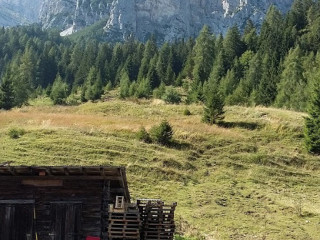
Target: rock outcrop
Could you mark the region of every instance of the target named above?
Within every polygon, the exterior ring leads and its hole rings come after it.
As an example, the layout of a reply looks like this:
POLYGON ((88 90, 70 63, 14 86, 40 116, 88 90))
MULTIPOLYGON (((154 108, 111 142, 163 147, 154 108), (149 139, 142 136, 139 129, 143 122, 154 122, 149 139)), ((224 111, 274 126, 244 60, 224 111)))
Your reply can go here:
POLYGON ((256 25, 260 25, 269 7, 273 4, 277 6, 280 10, 284 12, 288 10, 292 4, 293 0, 193 0, 114 0, 110 12, 110 16, 105 27, 105 30, 110 38, 110 40, 114 39, 118 40, 123 39, 132 34, 141 40, 147 39, 152 32, 159 38, 166 41, 171 41, 175 39, 184 38, 197 35, 205 23, 209 26, 214 33, 225 33, 228 28, 236 24, 242 29, 250 18, 256 25))
POLYGON ((0 0, 0 25, 3 26, 7 27, 11 26, 31 24, 32 23, 39 22, 39 17, 42 0, 0 0))
POLYGON ((68 35, 78 30, 91 25, 100 20, 109 16, 110 10, 110 6, 113 0, 43 0, 42 6, 40 12, 40 21, 44 29, 53 28, 57 28, 63 31, 61 35, 68 35))
POLYGON ((286 12, 292 4, 294 0, 183 0, 0 0, 0 25, 9 26, 38 22, 42 24, 43 28, 57 28, 62 31, 62 35, 69 35, 76 31, 105 18, 106 24, 104 28, 109 41, 119 41, 127 38, 128 36, 133 35, 140 40, 145 41, 152 34, 157 35, 157 38, 163 41, 170 41, 197 35, 204 24, 208 25, 214 33, 225 33, 229 27, 237 24, 242 29, 249 18, 257 25, 260 25, 269 7, 273 4, 277 6, 281 11, 286 12))

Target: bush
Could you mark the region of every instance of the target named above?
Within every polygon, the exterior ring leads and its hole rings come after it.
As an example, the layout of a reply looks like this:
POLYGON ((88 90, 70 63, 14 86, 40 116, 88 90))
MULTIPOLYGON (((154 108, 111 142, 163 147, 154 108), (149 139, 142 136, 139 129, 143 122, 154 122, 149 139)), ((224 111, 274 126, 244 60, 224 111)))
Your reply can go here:
POLYGON ((19 138, 23 135, 25 134, 25 130, 21 129, 13 128, 11 128, 8 133, 8 135, 11 136, 9 137, 13 139, 17 139, 19 138))
POLYGON ((172 128, 169 123, 165 120, 161 122, 162 123, 158 126, 154 126, 150 131, 151 138, 156 142, 163 145, 168 145, 171 143, 173 135, 173 131, 172 128))
POLYGON ((144 127, 141 127, 137 134, 137 136, 138 140, 146 143, 150 143, 152 142, 151 138, 149 134, 144 127))
POLYGON ((165 93, 165 84, 162 82, 159 87, 153 90, 153 97, 158 99, 162 99, 162 98, 165 93))
POLYGON ((181 97, 179 93, 172 87, 169 87, 165 92, 165 93, 162 97, 162 98, 166 103, 177 104, 181 102, 181 97))
POLYGON ((185 116, 190 116, 191 114, 190 110, 189 109, 185 109, 183 113, 185 116))

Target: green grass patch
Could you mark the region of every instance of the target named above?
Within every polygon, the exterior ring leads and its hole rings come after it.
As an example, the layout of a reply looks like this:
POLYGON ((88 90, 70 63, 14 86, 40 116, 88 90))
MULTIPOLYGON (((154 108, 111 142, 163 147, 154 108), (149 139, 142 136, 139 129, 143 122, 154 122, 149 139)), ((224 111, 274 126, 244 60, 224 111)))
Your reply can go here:
POLYGON ((235 239, 239 240, 256 239, 304 239, 311 240, 318 239, 320 219, 320 157, 308 154, 304 148, 302 133, 305 114, 283 110, 268 108, 227 107, 223 125, 210 126, 201 122, 203 110, 202 105, 176 105, 150 100, 141 100, 129 101, 111 100, 106 102, 88 103, 77 106, 50 106, 50 104, 38 104, 6 112, 0 112, 0 162, 11 161, 13 165, 100 165, 126 166, 130 191, 133 199, 142 198, 161 198, 169 202, 178 202, 176 216, 178 233, 186 238, 177 236, 176 239, 235 239), (163 119, 167 119, 173 129, 173 143, 168 145, 139 141, 137 134, 142 125, 148 133, 152 127, 160 124, 163 119), (187 106, 192 115, 182 114, 187 106), (10 131, 19 137, 10 137, 10 131))

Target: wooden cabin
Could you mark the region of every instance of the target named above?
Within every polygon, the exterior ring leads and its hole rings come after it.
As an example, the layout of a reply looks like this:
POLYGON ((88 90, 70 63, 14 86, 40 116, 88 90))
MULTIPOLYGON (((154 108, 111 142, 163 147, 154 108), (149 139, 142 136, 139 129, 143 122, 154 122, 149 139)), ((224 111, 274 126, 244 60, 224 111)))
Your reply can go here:
POLYGON ((94 239, 108 239, 108 208, 109 204, 115 204, 123 206, 123 202, 130 203, 130 195, 128 189, 125 169, 120 167, 25 167, 21 166, 17 167, 9 166, 0 168, 0 240, 71 240, 94 239))

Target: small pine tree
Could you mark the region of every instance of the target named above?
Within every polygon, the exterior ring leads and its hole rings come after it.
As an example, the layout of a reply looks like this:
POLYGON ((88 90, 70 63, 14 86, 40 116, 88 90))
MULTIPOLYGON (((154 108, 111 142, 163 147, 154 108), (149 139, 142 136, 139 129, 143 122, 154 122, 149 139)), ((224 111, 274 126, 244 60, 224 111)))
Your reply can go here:
POLYGON ((154 89, 153 93, 153 97, 159 99, 161 99, 163 95, 164 95, 166 90, 166 86, 165 86, 164 82, 161 82, 160 86, 158 88, 154 89))
POLYGON ((165 92, 163 96, 162 97, 163 100, 167 103, 175 104, 179 104, 181 101, 181 97, 179 93, 172 87, 168 87, 165 92))
POLYGON ((60 104, 64 104, 66 103, 67 93, 68 86, 67 85, 62 79, 60 75, 57 75, 57 76, 53 84, 52 89, 50 96, 50 97, 55 105, 60 104))
POLYGON ((144 127, 141 127, 138 132, 137 135, 138 140, 146 143, 150 143, 152 142, 151 138, 149 134, 144 127))
POLYGON ((168 145, 171 143, 173 135, 173 130, 171 126, 168 121, 164 120, 163 120, 159 126, 155 126, 151 128, 150 133, 152 139, 156 142, 163 145, 168 145))
POLYGON ((138 81, 138 84, 135 95, 136 95, 137 98, 149 98, 151 93, 151 87, 149 79, 145 78, 146 79, 142 79, 139 83, 138 81))
POLYGON ((308 109, 309 118, 308 116, 305 120, 305 142, 307 149, 310 153, 319 154, 320 154, 320 86, 319 79, 320 81, 320 77, 319 75, 318 80, 314 85, 313 93, 312 93, 308 109))
POLYGON ((120 81, 120 98, 124 99, 125 98, 129 96, 129 94, 130 82, 129 77, 126 72, 122 77, 120 81))
POLYGON ((224 109, 223 111, 224 106, 224 102, 223 97, 222 97, 220 92, 219 92, 217 84, 212 84, 214 85, 211 85, 209 89, 210 89, 207 93, 205 97, 205 103, 204 110, 203 121, 209 124, 214 124, 218 121, 224 119, 224 109))
POLYGON ((0 86, 0 109, 10 110, 13 106, 14 108, 14 93, 12 83, 9 79, 10 78, 4 78, 0 86))

